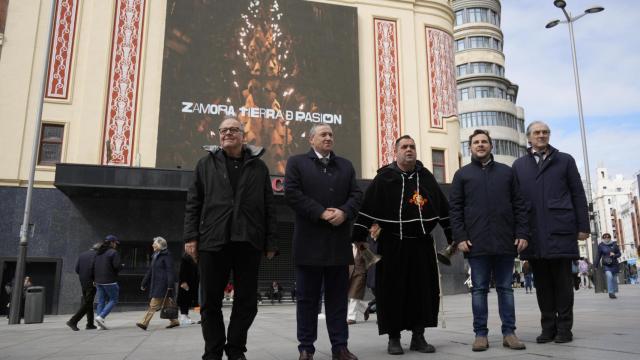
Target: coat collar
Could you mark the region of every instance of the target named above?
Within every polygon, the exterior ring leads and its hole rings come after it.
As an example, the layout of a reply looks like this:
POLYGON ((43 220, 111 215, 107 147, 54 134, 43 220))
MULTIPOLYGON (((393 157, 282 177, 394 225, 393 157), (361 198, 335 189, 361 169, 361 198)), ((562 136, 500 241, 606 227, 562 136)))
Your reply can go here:
MULTIPOLYGON (((547 150, 547 154, 544 160, 542 167, 538 170, 537 175, 538 176, 546 170, 554 160, 558 152, 558 150, 552 146, 548 144, 547 150)), ((526 149, 531 162, 537 167, 537 162, 535 158, 533 149, 534 148, 530 147, 526 149)))
MULTIPOLYGON (((307 156, 312 159, 319 160, 318 156, 317 156, 316 152, 313 148, 309 148, 311 149, 307 152, 307 156)), ((334 161, 336 156, 334 152, 332 151, 331 150, 329 157, 330 162, 332 162, 334 161)))
MULTIPOLYGON (((263 155, 266 150, 262 147, 256 146, 248 144, 243 144, 243 149, 242 149, 245 159, 257 158, 263 155)), ((201 147, 213 155, 222 154, 223 148, 218 145, 205 145, 201 147)))
POLYGON ((494 156, 491 152, 490 156, 490 160, 485 165, 477 159, 475 157, 471 156, 471 163, 482 168, 485 167, 491 167, 495 163, 494 156))

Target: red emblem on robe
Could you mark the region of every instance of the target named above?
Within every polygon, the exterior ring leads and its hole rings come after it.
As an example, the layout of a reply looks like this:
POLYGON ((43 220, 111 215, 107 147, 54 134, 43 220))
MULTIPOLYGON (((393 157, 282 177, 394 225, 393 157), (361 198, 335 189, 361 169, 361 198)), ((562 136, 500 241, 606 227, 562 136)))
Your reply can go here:
POLYGON ((409 203, 417 205, 420 209, 421 211, 423 207, 427 202, 427 199, 421 195, 420 194, 418 190, 415 190, 410 200, 409 199, 409 203))

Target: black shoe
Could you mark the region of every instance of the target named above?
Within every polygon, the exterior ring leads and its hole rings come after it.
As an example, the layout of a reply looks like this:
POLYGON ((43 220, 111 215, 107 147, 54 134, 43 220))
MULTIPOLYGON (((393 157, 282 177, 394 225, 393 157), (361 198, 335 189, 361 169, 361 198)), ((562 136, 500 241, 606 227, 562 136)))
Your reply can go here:
POLYGON ((371 308, 367 307, 364 313, 364 320, 367 321, 368 321, 370 314, 370 309, 371 308))
POLYGON ((613 293, 609 293, 609 298, 612 299, 617 299, 617 296, 613 293))
POLYGON ((304 350, 300 353, 299 360, 313 360, 313 353, 309 353, 305 350, 304 350))
POLYGON ((98 328, 94 325, 86 325, 85 329, 88 330, 94 330, 98 328))
POLYGON ((66 322, 66 325, 74 331, 79 331, 79 328, 78 328, 76 323, 74 323, 70 320, 66 322))
POLYGON ((141 329, 146 331, 147 329, 147 325, 145 325, 142 323, 136 323, 136 326, 140 328, 141 329))
POLYGON ((388 347, 387 352, 391 355, 399 355, 404 354, 400 341, 400 338, 389 338, 388 347))
POLYGON ((554 340, 555 343, 567 343, 572 341, 572 333, 569 331, 559 331, 554 340))
POLYGON ((228 360, 247 360, 247 359, 243 353, 235 355, 227 355, 228 360))
POLYGON ((353 354, 345 347, 342 347, 338 352, 334 353, 332 353, 332 360, 358 360, 358 358, 353 354))
POLYGON ((417 352, 426 353, 434 353, 436 348, 432 345, 427 343, 424 337, 424 334, 417 334, 413 333, 410 345, 410 350, 419 351, 417 352))
POLYGON ((556 336, 555 334, 543 332, 536 338, 536 342, 539 343, 547 343, 553 341, 556 336))

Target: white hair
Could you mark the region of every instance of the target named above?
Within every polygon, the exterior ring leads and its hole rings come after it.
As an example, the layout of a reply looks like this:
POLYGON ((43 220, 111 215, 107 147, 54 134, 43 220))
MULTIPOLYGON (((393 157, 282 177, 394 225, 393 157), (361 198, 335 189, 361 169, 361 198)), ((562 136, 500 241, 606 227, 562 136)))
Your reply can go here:
POLYGON ((542 121, 534 121, 528 125, 526 129, 526 136, 529 137, 531 133, 531 128, 535 125, 543 125, 547 127, 547 129, 551 129, 547 126, 549 125, 542 121))
POLYGON ((163 250, 167 248, 167 241, 162 237, 158 236, 153 238, 153 243, 158 245, 159 246, 161 250, 163 250))
POLYGON ((329 127, 331 130, 331 126, 328 124, 320 123, 318 124, 314 124, 311 128, 309 132, 309 138, 313 137, 315 134, 318 128, 323 127, 329 127))

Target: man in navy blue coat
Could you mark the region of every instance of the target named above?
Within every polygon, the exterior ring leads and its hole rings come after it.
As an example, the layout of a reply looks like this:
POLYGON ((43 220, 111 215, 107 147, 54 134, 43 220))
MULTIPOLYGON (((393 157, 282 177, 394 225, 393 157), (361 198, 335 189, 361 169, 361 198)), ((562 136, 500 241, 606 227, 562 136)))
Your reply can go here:
POLYGON ((528 246, 529 230, 526 207, 519 192, 512 170, 509 166, 495 161, 492 154, 492 142, 488 131, 477 129, 469 137, 472 161, 455 173, 450 192, 450 220, 455 245, 465 254, 471 268, 473 324, 475 339, 472 347, 472 351, 484 351, 489 347, 487 322, 488 312, 487 295, 492 274, 495 280, 498 299, 498 308, 502 323, 503 345, 512 349, 521 350, 526 347, 515 335, 516 323, 514 298, 511 284, 515 257, 528 246))
POLYGON ((312 149, 307 153, 294 156, 288 159, 285 175, 285 198, 296 214, 293 241, 294 260, 296 265, 297 327, 298 348, 301 360, 313 359, 315 350, 314 343, 317 338, 317 315, 322 285, 324 281, 326 320, 334 360, 358 360, 347 348, 348 337, 347 312, 349 280, 348 265, 353 263, 351 243, 351 222, 358 213, 363 194, 356 184, 355 171, 350 161, 334 154, 332 150, 334 142, 332 129, 329 125, 319 124, 312 127, 309 134, 312 149))
POLYGON ((538 303, 541 313, 541 323, 542 331, 536 340, 539 344, 549 342, 564 343, 572 341, 573 311, 574 296, 573 292, 572 261, 579 258, 578 239, 583 240, 588 238, 590 231, 587 202, 582 182, 575 161, 571 155, 560 152, 549 144, 550 130, 547 124, 536 120, 527 127, 526 134, 531 146, 525 155, 514 162, 513 167, 522 195, 529 207, 529 215, 532 235, 530 247, 521 254, 521 259, 527 259, 532 266, 538 303))

